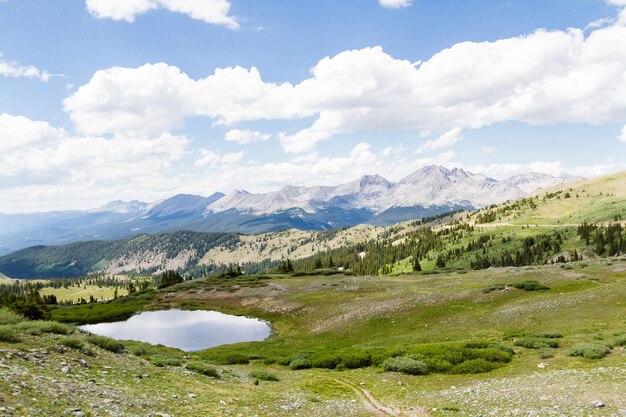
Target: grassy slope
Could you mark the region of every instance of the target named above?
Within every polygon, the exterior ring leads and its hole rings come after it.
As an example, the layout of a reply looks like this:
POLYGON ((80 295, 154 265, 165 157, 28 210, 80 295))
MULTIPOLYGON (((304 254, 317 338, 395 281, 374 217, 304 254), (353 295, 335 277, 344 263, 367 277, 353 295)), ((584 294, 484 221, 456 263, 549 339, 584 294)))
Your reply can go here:
MULTIPOLYGON (((447 246, 446 249, 464 247, 471 241, 487 235, 493 236, 495 243, 489 250, 489 256, 496 256, 506 250, 513 251, 520 247, 522 238, 559 231, 565 238, 562 248, 563 252, 576 250, 580 253, 588 255, 584 243, 576 236, 576 227, 584 221, 604 224, 614 221, 616 214, 626 220, 626 171, 573 184, 565 184, 542 191, 526 199, 498 205, 495 209, 489 208, 474 212, 465 217, 463 221, 468 222, 475 226, 476 230, 459 241, 447 246), (477 222, 478 216, 490 211, 496 211, 498 215, 495 221, 482 224, 477 222), (503 237, 512 238, 510 243, 498 243, 503 237), (534 202, 534 207, 529 204, 530 199, 534 202), (568 192, 570 197, 565 197, 568 192)), ((480 250, 472 253, 464 254, 462 259, 453 259, 447 267, 464 269, 470 267, 470 260, 481 254, 480 250)), ((392 275, 412 271, 412 258, 406 258, 392 265, 392 275)), ((440 252, 432 251, 428 259, 424 259, 421 266, 425 270, 435 270, 435 260, 440 252)))
MULTIPOLYGON (((86 385, 101 392, 108 385, 134 405, 123 409, 130 415, 144 415, 151 411, 163 411, 174 415, 191 416, 210 408, 215 415, 285 415, 285 407, 298 407, 299 415, 369 415, 350 390, 337 384, 337 379, 357 386, 361 381, 378 400, 409 415, 420 407, 430 408, 430 416, 501 414, 503 409, 518 408, 527 414, 552 415, 556 404, 565 415, 611 415, 626 406, 622 393, 626 387, 625 357, 624 348, 615 348, 607 358, 594 361, 565 355, 570 346, 584 342, 609 343, 626 330, 626 259, 574 263, 566 268, 551 266, 394 277, 322 277, 274 278, 253 287, 227 291, 208 290, 201 282, 182 284, 173 291, 157 293, 144 308, 174 307, 212 309, 260 317, 271 321, 276 332, 268 341, 224 346, 193 354, 192 358, 220 360, 234 353, 276 358, 289 356, 301 351, 338 352, 348 349, 413 345, 425 343, 485 340, 513 345, 512 336, 544 331, 561 331, 564 336, 554 358, 541 360, 536 352, 521 347, 511 364, 484 375, 433 375, 414 377, 391 373, 380 374, 376 367, 342 372, 319 370, 291 371, 281 365, 264 365, 260 359, 249 365, 219 366, 226 375, 221 381, 186 373, 179 367, 156 368, 139 358, 99 353, 96 359, 85 358, 92 365, 78 380, 22 360, 11 359, 10 366, 28 370, 29 374, 11 377, 11 388, 3 385, 7 393, 26 380, 29 389, 16 388, 30 395, 8 396, 8 404, 57 411, 76 403, 88 411, 90 401, 63 397, 59 404, 51 404, 47 385, 30 384, 34 375, 44 372, 69 384, 79 385, 91 375, 101 385, 86 385), (550 291, 530 292, 515 290, 484 293, 480 290, 488 285, 536 278, 551 287, 550 291), (281 378, 281 382, 256 385, 246 374, 253 369, 269 369, 281 378), (588 403, 598 397, 608 405, 605 409, 595 410, 588 403), (150 374, 137 384, 135 374, 150 374), (189 391, 199 396, 196 401, 185 397, 189 391), (458 412, 443 411, 440 407, 459 408, 458 412), (544 370, 536 367, 541 361, 548 365, 544 370), (33 395, 40 399, 37 404, 29 400, 33 395), (114 368, 102 374, 105 365, 114 368)), ((28 341, 23 348, 45 345, 52 351, 53 342, 42 336, 28 341)), ((0 350, 14 350, 15 346, 0 343, 0 350)), ((58 365, 64 356, 52 354, 58 365)))
POLYGON ((518 210, 511 210, 508 214, 499 218, 494 224, 510 223, 521 225, 529 224, 534 225, 579 224, 584 221, 601 223, 613 220, 615 215, 619 214, 626 219, 626 171, 603 177, 570 184, 564 184, 535 194, 534 198, 537 204, 536 210, 526 206, 518 210), (565 198, 566 193, 570 194, 570 198, 565 198))

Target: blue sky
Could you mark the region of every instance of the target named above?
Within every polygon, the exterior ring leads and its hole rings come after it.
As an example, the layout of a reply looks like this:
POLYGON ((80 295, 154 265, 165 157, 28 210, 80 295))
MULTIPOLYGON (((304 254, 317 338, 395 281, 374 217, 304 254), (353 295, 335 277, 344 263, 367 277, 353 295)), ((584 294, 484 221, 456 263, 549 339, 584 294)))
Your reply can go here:
POLYGON ((94 207, 117 198, 151 201, 181 192, 201 194, 239 189, 261 192, 287 185, 335 184, 376 172, 394 181, 429 163, 457 166, 499 178, 525 171, 598 175, 626 168, 626 16, 624 0, 483 1, 409 0, 276 1, 200 0, 193 4, 179 0, 78 0, 67 2, 0 0, 0 193, 0 212, 7 212, 94 207))

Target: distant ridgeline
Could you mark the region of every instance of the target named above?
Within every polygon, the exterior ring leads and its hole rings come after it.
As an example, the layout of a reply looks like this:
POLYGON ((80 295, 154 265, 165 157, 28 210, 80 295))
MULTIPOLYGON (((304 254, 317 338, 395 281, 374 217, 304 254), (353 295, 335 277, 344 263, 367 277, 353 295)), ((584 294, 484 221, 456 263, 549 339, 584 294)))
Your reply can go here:
POLYGON ((21 250, 0 258, 0 272, 12 278, 58 278, 83 276, 94 273, 116 274, 161 272, 167 270, 177 271, 189 279, 225 272, 236 263, 245 274, 275 271, 289 259, 295 273, 335 268, 361 275, 399 274, 416 272, 428 273, 440 270, 460 270, 564 263, 596 257, 609 257, 626 253, 626 235, 624 218, 626 214, 626 172, 551 189, 543 193, 470 212, 456 212, 384 227, 360 226, 322 231, 291 230, 248 236, 231 233, 203 233, 186 231, 139 236, 124 240, 79 242, 61 246, 37 246, 21 250))

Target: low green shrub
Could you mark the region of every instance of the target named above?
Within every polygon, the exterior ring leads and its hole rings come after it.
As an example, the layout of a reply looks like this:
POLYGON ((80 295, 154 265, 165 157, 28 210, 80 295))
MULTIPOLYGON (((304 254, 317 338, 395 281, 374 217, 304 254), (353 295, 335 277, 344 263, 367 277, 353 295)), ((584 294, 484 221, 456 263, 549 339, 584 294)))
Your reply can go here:
POLYGON ((153 356, 148 356, 147 359, 149 362, 158 367, 175 366, 181 366, 183 363, 182 359, 177 357, 173 357, 162 355, 157 355, 153 356))
POLYGON ((527 291, 540 291, 549 290, 550 288, 536 280, 527 280, 523 281, 517 282, 509 284, 515 288, 520 289, 527 291))
POLYGON ((289 363, 289 367, 293 370, 308 369, 312 367, 311 361, 308 359, 300 358, 302 359, 295 359, 289 363))
POLYGON ((511 354, 502 350, 494 348, 487 348, 483 349, 478 349, 473 352, 477 359, 483 359, 489 362, 494 362, 507 363, 511 362, 512 358, 511 354))
POLYGON ((474 359, 468 360, 454 366, 450 371, 450 373, 455 374, 475 374, 488 372, 499 367, 499 365, 495 363, 487 361, 484 359, 478 358, 480 359, 474 359))
POLYGON ((228 355, 220 360, 219 363, 226 365, 245 364, 249 364, 250 360, 248 356, 243 354, 238 353, 234 353, 229 355, 228 355))
POLYGON ((113 339, 103 336, 92 334, 88 336, 87 341, 92 344, 102 349, 115 353, 119 353, 123 352, 125 348, 123 344, 113 339))
POLYGON ((591 343, 585 344, 580 344, 573 347, 568 351, 568 356, 578 356, 583 357, 589 359, 599 359, 603 358, 609 354, 611 350, 611 348, 603 344, 591 343))
POLYGON ((15 324, 24 321, 25 317, 3 306, 0 310, 0 325, 6 325, 15 324))
POLYGON ((552 331, 548 331, 546 332, 542 332, 533 334, 532 337, 543 338, 547 338, 551 339, 558 338, 563 338, 563 334, 560 332, 552 331))
POLYGON ((315 368, 319 368, 332 369, 336 368, 341 362, 341 358, 339 355, 331 354, 319 354, 311 357, 310 362, 311 360, 311 366, 315 368))
POLYGON ((500 290, 505 290, 507 286, 503 284, 495 284, 488 286, 481 289, 482 292, 485 293, 489 293, 500 290))
POLYGON ((274 382, 279 381, 279 380, 278 376, 273 373, 270 372, 265 370, 256 370, 249 373, 250 377, 259 380, 274 382))
POLYGON ((371 366, 371 358, 369 353, 365 352, 353 351, 355 352, 350 352, 341 354, 341 363, 345 368, 350 369, 356 369, 371 366))
POLYGON ((546 338, 532 337, 525 337, 516 341, 515 344, 517 346, 524 347, 530 349, 555 348, 559 347, 559 342, 553 339, 546 338))
POLYGON ((15 330, 13 327, 6 325, 0 325, 0 342, 13 343, 17 343, 21 342, 21 339, 19 335, 15 330))
POLYGON ((542 348, 538 351, 540 359, 546 359, 553 358, 555 355, 555 350, 551 348, 542 348))
POLYGON ((452 369, 453 365, 446 360, 439 358, 425 358, 421 360, 426 364, 429 373, 447 373, 452 369))
POLYGON ((35 321, 24 321, 17 324, 16 327, 20 330, 33 335, 39 335, 43 333, 50 333, 54 334, 65 335, 70 333, 74 330, 71 326, 57 322, 51 321, 41 321, 37 320, 35 321))
POLYGON ((84 345, 84 341, 81 339, 73 337, 67 337, 60 340, 60 344, 73 349, 82 349, 84 345))
POLYGON ((127 346, 127 350, 131 353, 136 356, 145 356, 156 353, 155 352, 155 350, 141 344, 132 344, 129 346, 127 346))
POLYGON ((398 372, 407 374, 412 375, 424 375, 428 373, 428 367, 424 362, 409 358, 410 357, 390 357, 383 362, 381 366, 385 371, 390 372, 398 372))
POLYGON ((614 346, 626 346, 626 334, 622 334, 617 336, 613 343, 614 346))
POLYGON ((186 365, 187 369, 188 369, 197 373, 208 376, 214 378, 220 378, 219 371, 214 366, 208 363, 200 361, 192 361, 186 365))

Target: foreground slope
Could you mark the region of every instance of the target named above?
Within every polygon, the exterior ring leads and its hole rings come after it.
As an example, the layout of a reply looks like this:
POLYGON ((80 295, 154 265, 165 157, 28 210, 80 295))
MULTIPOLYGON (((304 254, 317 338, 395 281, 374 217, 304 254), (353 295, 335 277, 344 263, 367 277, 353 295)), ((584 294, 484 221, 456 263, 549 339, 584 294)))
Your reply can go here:
POLYGON ((625 351, 617 342, 625 338, 626 257, 574 263, 564 267, 556 265, 392 277, 314 276, 274 276, 259 280, 220 282, 210 279, 186 283, 149 295, 102 304, 60 308, 52 312, 57 319, 71 321, 119 306, 134 305, 134 310, 171 308, 208 309, 259 317, 270 321, 276 333, 266 341, 223 346, 191 354, 127 341, 123 353, 112 353, 90 343, 84 334, 54 335, 19 330, 21 343, 0 342, 0 392, 2 411, 15 415, 110 414, 135 416, 158 415, 273 416, 298 415, 333 416, 472 416, 481 415, 602 416, 619 415, 626 407, 623 393, 626 388, 625 351), (344 367, 293 370, 284 364, 299 358, 354 357, 436 352, 456 346, 482 346, 486 343, 515 349, 512 360, 485 374, 450 373, 442 362, 430 362, 433 370, 427 375, 414 376, 382 371, 380 364, 361 364, 355 370, 344 367), (588 359, 567 355, 573 347, 584 343, 614 346, 604 359, 588 359), (485 287, 537 279, 548 288, 537 292, 511 288, 486 292, 485 287), (540 334, 555 335, 558 347, 541 350, 518 346, 519 342, 536 339, 540 334), (191 371, 199 361, 217 369, 221 377, 217 379, 191 371), (273 374, 279 381, 255 380, 251 373, 260 370, 273 374), (69 347, 66 338, 82 339, 84 348, 69 347), (600 400, 605 407, 595 408, 593 400, 600 400))

